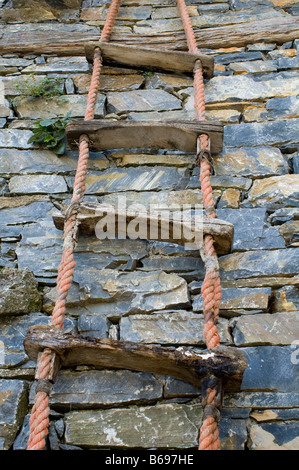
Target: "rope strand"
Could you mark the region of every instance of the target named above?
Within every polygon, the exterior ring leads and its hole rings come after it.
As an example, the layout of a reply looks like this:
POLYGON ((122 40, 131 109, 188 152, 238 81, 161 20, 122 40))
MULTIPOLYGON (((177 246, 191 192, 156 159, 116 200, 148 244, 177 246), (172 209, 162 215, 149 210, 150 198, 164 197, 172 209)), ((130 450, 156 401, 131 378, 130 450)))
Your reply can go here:
MULTIPOLYGON (((76 246, 76 239, 78 226, 77 221, 77 210, 72 211, 70 216, 66 218, 64 229, 63 251, 61 260, 58 270, 56 286, 56 300, 52 315, 51 324, 61 331, 64 327, 66 301, 70 287, 71 287, 76 263, 74 260, 74 250, 76 246)), ((43 391, 38 391, 36 395, 30 418, 30 430, 27 450, 42 450, 45 446, 45 439, 48 433, 49 419, 49 394, 43 391)), ((77 207, 82 202, 86 189, 86 181, 89 153, 89 141, 87 136, 81 135, 79 145, 79 155, 73 190, 73 195, 71 200, 70 207, 76 203, 77 207)), ((93 69, 89 91, 87 99, 87 105, 84 120, 93 120, 97 103, 100 75, 102 64, 100 49, 96 47, 94 55, 93 69)), ((109 9, 107 17, 99 42, 108 41, 120 6, 121 0, 112 0, 109 9)), ((39 366, 39 376, 44 379, 48 378, 50 360, 53 354, 47 350, 43 354, 39 366)))
MULTIPOLYGON (((72 283, 75 265, 74 254, 78 226, 77 222, 77 211, 73 210, 66 219, 64 229, 63 251, 57 277, 57 297, 51 318, 52 325, 61 330, 64 328, 66 301, 67 296, 72 283)), ((202 291, 204 302, 205 327, 204 335, 209 350, 221 344, 217 330, 217 323, 221 298, 221 288, 219 274, 216 269, 206 270, 202 291)), ((45 445, 45 439, 48 433, 49 419, 49 392, 37 391, 30 419, 30 433, 27 448, 29 450, 42 450, 45 445)), ((86 188, 86 179, 89 154, 89 141, 87 136, 83 135, 80 138, 78 163, 71 202, 71 206, 82 202, 86 188)), ((85 120, 93 120, 98 96, 99 81, 102 64, 100 50, 96 47, 94 56, 93 71, 87 101, 85 120)), ((219 435, 216 419, 208 415, 203 421, 200 434, 199 450, 219 450, 219 435)), ((202 191, 205 209, 210 217, 216 217, 210 179, 210 164, 203 158, 200 163, 202 191)), ((203 75, 202 68, 199 61, 194 72, 194 95, 197 120, 205 120, 205 108, 203 75)), ((180 12, 187 40, 189 51, 193 53, 199 53, 189 14, 184 0, 176 0, 180 12)), ((112 0, 99 42, 104 42, 109 40, 121 0, 112 0)), ((48 379, 49 367, 53 353, 47 349, 42 355, 39 365, 39 378, 48 379)), ((205 250, 205 255, 217 257, 214 247, 212 237, 206 236, 204 240, 205 250)), ((201 151, 209 148, 209 139, 207 135, 200 135, 200 141, 201 151)), ((208 395, 208 404, 213 404, 216 393, 212 387, 208 395)))
MULTIPOLYGON (((219 272, 215 267, 208 269, 206 268, 205 278, 202 286, 203 310, 205 322, 204 329, 204 336, 206 343, 208 349, 212 349, 220 345, 220 339, 217 327, 221 297, 221 286, 219 272)), ((211 165, 205 158, 201 158, 200 163, 200 178, 204 207, 208 216, 213 218, 217 217, 214 203, 210 178, 211 165)), ((219 434, 217 421, 211 416, 203 417, 203 421, 200 432, 199 445, 199 450, 219 450, 219 434)), ((202 121, 206 120, 205 115, 205 106, 204 87, 203 70, 199 59, 196 63, 194 70, 194 105, 196 112, 196 119, 202 121)), ((191 21, 186 4, 184 0, 177 0, 177 4, 181 17, 187 41, 189 52, 199 54, 195 36, 191 21)), ((218 258, 214 248, 214 239, 209 235, 204 236, 204 257, 218 258)), ((200 147, 200 151, 209 150, 209 137, 203 133, 199 138, 200 147)), ((209 398, 207 404, 213 404, 213 400, 216 394, 216 390, 211 389, 209 393, 209 398)))

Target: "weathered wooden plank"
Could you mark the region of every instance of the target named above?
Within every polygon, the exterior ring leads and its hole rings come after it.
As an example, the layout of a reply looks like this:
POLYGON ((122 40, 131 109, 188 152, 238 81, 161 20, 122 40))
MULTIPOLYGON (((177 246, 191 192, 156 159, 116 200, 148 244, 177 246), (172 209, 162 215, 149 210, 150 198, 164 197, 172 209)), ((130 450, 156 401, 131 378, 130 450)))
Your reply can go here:
MULTIPOLYGON (((197 42, 199 50, 204 48, 215 49, 237 47, 242 47, 247 45, 261 42, 283 44, 284 42, 291 41, 298 38, 299 30, 299 19, 294 17, 273 18, 268 20, 254 21, 236 24, 203 28, 194 28, 194 32, 197 42)), ((187 44, 184 32, 178 31, 177 32, 165 33, 138 34, 138 36, 132 35, 124 35, 116 32, 113 36, 112 41, 129 45, 137 42, 140 46, 145 45, 152 48, 156 47, 181 50, 187 50, 187 44)))
POLYGON ((192 54, 188 52, 153 49, 137 46, 130 45, 130 46, 118 44, 104 43, 99 44, 97 40, 86 44, 85 48, 87 60, 92 64, 94 57, 94 50, 97 46, 101 51, 102 61, 103 65, 134 68, 144 70, 164 72, 168 72, 180 75, 186 75, 193 76, 193 72, 196 60, 200 60, 205 78, 212 78, 214 69, 214 57, 201 54, 192 54))
POLYGON ((71 149, 77 149, 80 135, 84 134, 88 135, 90 142, 90 149, 94 151, 122 148, 130 149, 131 148, 172 149, 180 150, 184 152, 197 152, 197 138, 202 134, 206 134, 210 137, 211 145, 211 152, 215 154, 221 152, 223 141, 223 124, 211 121, 167 121, 163 122, 157 121, 122 121, 100 120, 88 121, 80 120, 72 122, 67 126, 66 131, 67 140, 71 149))
MULTIPOLYGON (((258 42, 275 43, 281 44, 299 37, 299 18, 293 16, 238 24, 198 29, 194 29, 199 48, 209 48, 214 49, 244 46, 258 42)), ((85 55, 85 42, 99 40, 100 36, 98 31, 85 33, 73 31, 54 31, 45 24, 43 29, 33 31, 16 30, 15 25, 5 25, 0 34, 0 54, 14 54, 24 55, 31 54, 53 54, 61 56, 85 55)), ((128 35, 112 32, 111 42, 136 45, 169 50, 187 50, 187 43, 183 30, 178 32, 162 33, 147 35, 136 34, 128 35)))
POLYGON ((61 360, 61 367, 71 367, 79 365, 92 365, 100 367, 148 372, 174 377, 200 387, 202 378, 210 375, 220 378, 226 391, 239 391, 242 380, 243 374, 247 366, 247 360, 241 351, 235 348, 221 346, 211 350, 197 351, 183 347, 176 348, 172 347, 164 347, 153 345, 144 345, 132 342, 93 338, 65 333, 51 326, 38 325, 30 327, 24 341, 25 350, 30 359, 36 361, 39 353, 46 348, 51 349, 61 360))
MULTIPOLYGON (((163 210, 159 212, 153 210, 141 212, 139 207, 137 212, 129 207, 124 211, 110 205, 98 203, 86 202, 81 204, 77 217, 80 232, 90 234, 96 233, 100 239, 102 232, 102 224, 98 224, 102 220, 107 221, 106 231, 106 235, 108 239, 128 236, 128 225, 133 221, 138 222, 139 226, 138 235, 145 239, 164 241, 192 247, 201 246, 202 244, 204 235, 212 235, 214 239, 214 245, 216 250, 219 255, 227 254, 230 252, 233 240, 234 226, 230 223, 226 221, 205 216, 189 216, 182 212, 177 212, 173 213, 163 210)), ((56 228, 63 230, 65 217, 59 210, 53 213, 53 218, 56 228)))

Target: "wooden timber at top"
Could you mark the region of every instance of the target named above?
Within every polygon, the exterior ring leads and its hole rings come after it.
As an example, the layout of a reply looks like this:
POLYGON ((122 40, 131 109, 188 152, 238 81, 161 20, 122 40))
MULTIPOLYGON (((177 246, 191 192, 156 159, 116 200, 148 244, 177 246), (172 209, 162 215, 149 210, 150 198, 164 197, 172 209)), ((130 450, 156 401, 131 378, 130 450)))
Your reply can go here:
POLYGON ((208 376, 213 376, 220 379, 226 391, 235 392, 240 390, 243 374, 247 366, 247 361, 243 353, 235 348, 220 346, 212 350, 198 351, 184 347, 177 348, 143 344, 126 341, 93 338, 62 332, 56 328, 45 325, 35 325, 29 329, 24 341, 25 350, 31 360, 36 361, 40 352, 47 348, 51 349, 60 359, 62 367, 71 367, 81 365, 92 365, 99 367, 147 372, 170 376, 189 383, 197 387, 201 386, 202 379, 208 376))
POLYGON ((124 121, 101 120, 88 121, 80 120, 72 122, 66 127, 66 135, 70 148, 74 150, 78 149, 78 144, 80 135, 85 134, 89 137, 90 143, 90 150, 95 151, 124 148, 129 149, 133 148, 170 149, 179 150, 185 152, 197 152, 197 138, 202 134, 206 134, 210 137, 211 145, 211 152, 215 154, 221 152, 223 141, 223 126, 220 122, 208 121, 124 121))
MULTIPOLYGON (((54 33, 52 28, 45 23, 35 30, 24 30, 21 25, 7 24, 0 31, 0 48, 1 54, 18 54, 22 55, 37 54, 35 55, 46 54, 65 56, 85 55, 85 42, 90 41, 99 41, 100 35, 97 28, 85 32, 77 31, 75 25, 72 31, 69 26, 66 30, 56 28, 54 33)), ((203 28, 194 28, 195 35, 200 49, 205 48, 214 49, 235 47, 240 47, 260 42, 283 44, 299 37, 299 18, 290 15, 285 17, 220 26, 203 28)), ((147 47, 171 50, 187 50, 186 36, 183 30, 163 33, 154 32, 149 35, 143 34, 123 34, 112 31, 111 43, 120 43, 128 45, 132 44, 147 47)))
MULTIPOLYGON (((202 245, 203 235, 209 235, 213 236, 215 249, 219 255, 228 254, 231 249, 233 240, 234 226, 230 223, 226 221, 205 216, 197 216, 185 214, 182 212, 170 212, 163 210, 157 211, 151 210, 142 212, 139 207, 137 210, 129 206, 126 210, 106 204, 89 202, 85 202, 80 205, 77 217, 80 233, 93 234, 102 229, 102 225, 96 226, 102 220, 107 221, 107 238, 113 238, 115 235, 125 237, 130 235, 129 226, 130 222, 135 222, 139 224, 138 236, 143 239, 165 241, 187 246, 193 244, 193 250, 202 245)), ((64 226, 65 217, 61 211, 57 211, 53 213, 53 218, 55 225, 58 229, 63 230, 64 226)), ((132 239, 135 232, 132 230, 132 239)))
POLYGON ((132 68, 136 69, 163 72, 168 72, 179 75, 183 74, 193 76, 194 67, 197 60, 200 60, 205 78, 212 78, 214 69, 214 57, 201 54, 193 54, 188 52, 176 51, 171 51, 155 49, 131 45, 131 46, 112 43, 100 43, 96 41, 86 43, 85 49, 87 60, 93 64, 94 50, 97 46, 101 51, 102 61, 103 65, 132 68))

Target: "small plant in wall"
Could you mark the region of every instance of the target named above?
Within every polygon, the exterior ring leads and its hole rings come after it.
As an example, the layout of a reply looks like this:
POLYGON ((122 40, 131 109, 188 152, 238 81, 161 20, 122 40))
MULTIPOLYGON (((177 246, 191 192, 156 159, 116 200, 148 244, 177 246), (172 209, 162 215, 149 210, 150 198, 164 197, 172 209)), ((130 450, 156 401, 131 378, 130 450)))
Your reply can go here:
POLYGON ((28 143, 34 143, 53 151, 58 155, 63 155, 65 150, 65 129, 70 119, 69 119, 71 112, 70 110, 65 116, 59 115, 53 118, 40 119, 34 123, 33 134, 28 141, 28 143))
MULTIPOLYGON (((66 100, 60 96, 63 95, 63 79, 59 78, 38 77, 33 74, 31 74, 24 79, 20 80, 16 82, 16 88, 20 94, 19 99, 29 98, 30 97, 35 98, 44 97, 42 98, 55 99, 58 105, 66 101, 66 100)), ((18 97, 14 99, 18 102, 18 97)))

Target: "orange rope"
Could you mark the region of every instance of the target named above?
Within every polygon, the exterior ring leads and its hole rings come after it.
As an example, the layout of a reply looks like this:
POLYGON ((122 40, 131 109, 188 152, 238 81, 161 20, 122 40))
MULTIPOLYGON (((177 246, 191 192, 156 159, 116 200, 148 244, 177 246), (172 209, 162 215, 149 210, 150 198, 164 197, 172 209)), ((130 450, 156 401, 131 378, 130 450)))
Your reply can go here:
MULTIPOLYGON (((79 157, 69 215, 66 219, 64 230, 63 252, 57 278, 57 299, 53 310, 51 323, 58 329, 63 329, 65 316, 66 300, 71 285, 76 264, 73 255, 76 244, 78 204, 82 202, 86 188, 86 179, 89 154, 89 141, 87 135, 81 135, 79 145, 79 157)), ((217 330, 217 322, 221 297, 221 291, 220 280, 218 271, 214 269, 207 270, 202 290, 204 301, 205 326, 204 333, 208 349, 211 349, 219 345, 219 336, 217 330)), ((30 419, 30 434, 27 447, 28 450, 40 450, 44 448, 49 424, 49 393, 37 391, 30 419)), ((100 72, 102 64, 100 50, 96 47, 94 57, 93 71, 87 101, 85 120, 92 120, 94 116, 98 93, 100 72)), ((201 429, 199 449, 219 450, 219 437, 217 421, 209 415, 204 421, 201 429)), ((201 180, 204 205, 210 216, 215 217, 214 205, 209 175, 210 171, 210 164, 202 158, 201 165, 201 180)), ((196 67, 194 74, 194 92, 197 120, 205 120, 204 88, 202 71, 201 67, 196 67)), ((189 52, 198 53, 195 37, 186 5, 184 0, 177 0, 187 38, 189 52)), ((110 36, 115 19, 118 12, 121 0, 112 0, 101 36, 100 42, 108 41, 110 36)), ((39 363, 39 378, 48 379, 50 363, 54 353, 45 349, 39 363)), ((216 257, 212 237, 206 236, 204 241, 205 245, 205 256, 216 257)), ((200 138, 201 150, 207 149, 209 145, 209 137, 203 134, 200 138)), ((214 389, 209 389, 207 403, 212 404, 216 393, 214 389)))
MULTIPOLYGON (((76 244, 77 226, 77 217, 78 205, 82 202, 86 188, 86 180, 89 152, 89 141, 87 135, 81 135, 79 145, 79 156, 72 197, 70 205, 70 214, 65 223, 64 230, 63 252, 60 264, 58 268, 58 273, 56 287, 57 299, 52 313, 51 324, 62 331, 64 327, 65 314, 66 306, 66 299, 73 280, 74 269, 76 265, 74 258, 74 251, 76 244)), ((43 391, 37 391, 30 418, 30 433, 27 446, 27 450, 42 450, 45 445, 45 439, 48 433, 49 419, 49 395, 43 391)), ((100 52, 99 48, 95 48, 93 69, 86 107, 85 120, 93 120, 97 101, 98 94, 100 73, 102 64, 100 52)), ((101 36, 99 42, 108 41, 120 6, 121 0, 112 0, 101 36)), ((48 379, 50 363, 54 353, 46 349, 42 354, 39 366, 39 377, 42 379, 48 379)))
MULTIPOLYGON (((204 319, 205 317, 204 336, 208 350, 212 349, 220 345, 220 339, 217 328, 221 298, 221 288, 219 272, 214 266, 218 264, 215 262, 212 268, 206 269, 205 278, 202 287, 203 305, 204 319)), ((210 178, 211 165, 206 159, 202 158, 200 162, 200 179, 204 205, 207 215, 214 218, 216 217, 215 207, 212 192, 212 188, 210 178)), ((199 450, 218 450, 220 445, 219 440, 219 434, 217 422, 214 417, 208 416, 203 421, 200 432, 199 446, 199 450)), ((198 120, 205 120, 205 109, 204 86, 203 73, 200 61, 199 59, 196 63, 194 71, 194 104, 196 112, 196 116, 198 120)), ((190 53, 199 53, 194 32, 186 4, 184 0, 177 0, 177 4, 181 17, 186 36, 188 47, 190 53)), ((214 248, 214 239, 209 235, 204 236, 204 256, 217 259, 217 255, 214 248)), ((209 149, 209 137, 204 134, 200 136, 200 149, 203 150, 209 149)), ((209 389, 210 390, 207 403, 212 404, 217 391, 209 389)))

